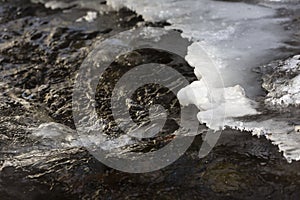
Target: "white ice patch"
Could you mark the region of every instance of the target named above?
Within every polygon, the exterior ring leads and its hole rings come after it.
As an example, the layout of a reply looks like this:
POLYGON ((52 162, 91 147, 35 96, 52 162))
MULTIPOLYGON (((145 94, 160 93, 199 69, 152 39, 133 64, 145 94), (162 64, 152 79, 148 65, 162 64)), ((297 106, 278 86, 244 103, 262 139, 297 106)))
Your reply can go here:
POLYGON ((50 146, 53 148, 67 148, 77 146, 79 141, 76 138, 76 132, 72 129, 62 124, 54 123, 55 122, 51 122, 49 123, 45 123, 40 125, 39 127, 31 129, 32 133, 32 137, 35 139, 39 138, 38 139, 41 143, 42 144, 46 146, 50 146))
MULTIPOLYGON (((211 71, 212 66, 202 60, 203 56, 198 53, 204 50, 208 56, 212 59, 218 69, 225 87, 232 87, 239 85, 243 87, 249 97, 253 97, 261 92, 259 83, 256 81, 257 75, 252 73, 252 69, 268 61, 266 58, 282 45, 282 41, 290 37, 279 24, 287 19, 275 17, 276 12, 274 9, 257 5, 251 5, 244 3, 215 1, 209 0, 163 0, 165 1, 157 0, 152 1, 144 0, 137 1, 131 0, 108 0, 108 4, 117 9, 125 6, 135 11, 143 16, 145 20, 152 21, 166 21, 172 24, 165 29, 178 29, 183 31, 182 36, 189 39, 195 43, 190 46, 186 59, 191 66, 195 67, 195 73, 198 78, 204 77, 208 80, 219 82, 211 71)), ((247 114, 253 114, 252 110, 247 114)))
MULTIPOLYGON (((152 1, 144 0, 137 1, 131 0, 108 0, 108 4, 116 8, 126 6, 140 14, 148 21, 166 21, 172 24, 165 29, 178 29, 183 31, 182 36, 196 42, 209 54, 219 67, 226 86, 241 85, 246 91, 248 95, 255 96, 259 89, 258 83, 255 82, 256 75, 251 72, 252 68, 265 63, 268 55, 272 53, 272 50, 280 47, 282 42, 289 37, 279 23, 287 19, 275 17, 276 12, 274 9, 256 5, 251 5, 244 3, 238 3, 207 0, 156 0, 152 1)), ((193 60, 193 66, 197 68, 208 68, 211 66, 200 66, 201 62, 201 55, 197 54, 197 50, 194 48, 189 51, 187 61, 193 60)))
POLYGON ((71 7, 76 4, 73 3, 75 2, 70 2, 54 1, 49 1, 45 3, 45 7, 48 8, 50 8, 54 10, 57 9, 63 9, 71 7))
POLYGON ((268 140, 272 141, 272 144, 277 145, 281 153, 282 151, 284 156, 290 163, 294 160, 299 161, 300 159, 300 150, 299 146, 300 142, 300 133, 296 131, 296 127, 291 125, 284 121, 275 119, 274 119, 264 121, 260 122, 251 121, 253 122, 240 122, 231 120, 227 122, 228 126, 235 129, 243 131, 248 131, 255 135, 259 137, 264 135, 268 140))
POLYGON ((288 85, 283 85, 279 86, 272 92, 267 95, 270 96, 279 96, 279 98, 271 98, 267 99, 267 103, 269 103, 275 105, 282 105, 286 106, 295 105, 300 105, 300 75, 298 75, 298 76, 292 79, 288 85))
POLYGON ((245 93, 243 89, 239 86, 223 88, 212 88, 213 91, 209 90, 206 84, 201 80, 200 81, 196 81, 187 87, 181 90, 178 94, 178 99, 182 105, 188 105, 193 104, 197 106, 200 111, 197 116, 199 121, 205 124, 211 129, 218 130, 224 126, 223 118, 230 118, 241 117, 247 115, 253 115, 258 113, 252 106, 256 104, 249 99, 245 97, 245 93), (225 117, 223 115, 225 111, 225 117))
POLYGON ((87 134, 83 136, 79 137, 76 132, 76 131, 62 124, 52 122, 48 123, 45 123, 36 128, 32 128, 30 131, 32 132, 32 138, 39 141, 42 145, 47 146, 55 149, 77 147, 93 146, 100 147, 104 150, 111 151, 118 149, 127 145, 133 144, 133 142, 129 136, 123 135, 115 139, 111 139, 107 136, 102 134, 87 134))
POLYGON ((89 11, 88 11, 86 15, 76 20, 76 22, 79 22, 86 21, 90 23, 94 21, 95 19, 96 21, 97 16, 97 12, 89 11))
POLYGON ((278 74, 286 74, 286 76, 282 78, 277 78, 275 79, 273 78, 271 83, 267 83, 267 85, 264 84, 269 93, 268 94, 266 100, 265 99, 266 104, 277 107, 299 106, 300 104, 300 56, 298 55, 292 58, 288 59, 281 65, 277 66, 277 68, 273 70, 278 74), (289 76, 293 76, 291 75, 295 76, 294 78, 290 78, 289 76))
POLYGON ((104 0, 61 0, 31 0, 31 2, 36 3, 40 3, 44 4, 46 8, 49 8, 53 10, 58 9, 64 9, 62 10, 68 9, 74 7, 79 7, 81 8, 94 10, 99 12, 100 13, 105 13, 111 11, 111 8, 103 4, 106 1, 104 0))
MULTIPOLYGON (((261 1, 261 5, 252 5, 241 2, 234 2, 206 0, 138 0, 108 0, 107 4, 116 9, 126 7, 135 11, 147 21, 168 21, 171 25, 164 28, 182 30, 182 36, 194 42, 189 48, 186 59, 191 66, 195 68, 195 74, 200 81, 196 82, 179 92, 178 96, 182 105, 195 104, 200 110, 198 115, 199 121, 207 124, 210 128, 217 129, 222 122, 210 119, 218 116, 219 110, 225 108, 224 125, 254 132, 262 132, 281 149, 288 160, 294 159, 299 160, 299 150, 300 136, 286 133, 291 127, 284 122, 277 124, 271 121, 260 123, 237 124, 232 118, 258 114, 255 108, 255 103, 246 97, 255 97, 261 93, 261 85, 257 80, 257 76, 252 69, 282 56, 277 52, 292 35, 282 27, 282 23, 290 19, 276 16, 276 8, 286 6, 282 3, 287 1, 261 1), (224 85, 223 92, 221 88, 219 77, 216 73, 220 74, 224 85), (212 60, 207 61, 202 54, 203 50, 212 60), (220 92, 224 100, 215 100, 220 92), (267 134, 273 132, 273 135, 267 134)), ((288 102, 299 102, 299 77, 296 77, 288 88, 283 88, 289 94, 289 98, 284 100, 288 102)))
POLYGON ((145 27, 140 34, 140 35, 144 37, 142 38, 151 39, 155 41, 153 42, 158 42, 160 41, 162 36, 166 35, 168 32, 169 31, 164 31, 156 29, 154 29, 150 27, 145 27))

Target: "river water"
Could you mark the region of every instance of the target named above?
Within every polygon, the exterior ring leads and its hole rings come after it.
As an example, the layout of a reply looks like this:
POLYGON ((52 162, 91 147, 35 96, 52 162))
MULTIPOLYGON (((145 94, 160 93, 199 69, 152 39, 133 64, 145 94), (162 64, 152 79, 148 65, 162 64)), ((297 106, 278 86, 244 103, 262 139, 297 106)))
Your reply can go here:
MULTIPOLYGON (((132 1, 56 1, 23 1, 1 1, 0 6, 0 63, 0 110, 1 149, 0 156, 0 189, 1 199, 173 199, 298 199, 300 189, 299 175, 300 165, 298 161, 286 162, 299 159, 298 137, 293 128, 299 123, 299 103, 296 78, 299 74, 298 57, 290 58, 299 52, 299 8, 297 2, 245 1, 241 2, 211 1, 140 1, 136 3, 132 1), (198 135, 189 149, 179 160, 165 168, 154 172, 139 174, 130 174, 109 168, 94 158, 78 141, 72 114, 72 94, 76 75, 83 61, 99 42, 135 27, 157 27, 167 30, 180 30, 167 40, 177 45, 187 57, 179 58, 169 53, 149 49, 133 52, 116 60, 106 78, 98 86, 99 100, 97 110, 100 117, 107 121, 109 125, 105 130, 113 138, 120 133, 111 121, 111 116, 107 108, 107 97, 101 93, 110 90, 110 83, 128 66, 152 62, 167 64, 181 71, 188 78, 189 82, 197 81, 203 73, 197 51, 205 45, 206 51, 214 55, 224 79, 225 88, 231 88, 239 84, 246 92, 242 98, 250 99, 242 102, 236 102, 240 107, 240 113, 233 112, 225 116, 227 125, 213 150, 204 158, 198 158, 199 148, 203 142, 202 135, 198 135), (195 20, 199 13, 206 13, 201 20, 195 20), (255 107, 248 107, 244 103, 255 102, 255 107), (249 116, 247 112, 254 109, 253 116, 249 116), (265 139, 265 134, 275 145, 265 139), (122 5, 133 10, 121 9, 122 5), (278 152, 278 146, 284 152, 278 152), (236 70, 242 65, 242 70, 236 70), (246 130, 239 131, 230 128, 246 130), (257 135, 253 137, 251 132, 257 135)), ((199 107, 204 107, 187 95, 184 99, 178 99, 164 90, 159 90, 154 86, 149 86, 148 91, 157 91, 165 95, 159 103, 164 102, 171 116, 160 137, 132 143, 126 139, 110 144, 125 147, 124 151, 153 151, 168 143, 178 125, 174 119, 178 118, 180 102, 189 101, 199 107)), ((141 105, 148 104, 155 94, 141 90, 136 97, 141 105)), ((135 120, 147 121, 146 111, 140 109, 139 105, 135 105, 131 114, 135 120)), ((202 124, 199 128, 205 133, 208 129, 202 124)), ((235 98, 229 98, 227 106, 232 111, 230 100, 235 98)), ((199 122, 206 122, 200 113, 199 122)), ((228 89, 233 93, 238 91, 232 89, 228 89)))

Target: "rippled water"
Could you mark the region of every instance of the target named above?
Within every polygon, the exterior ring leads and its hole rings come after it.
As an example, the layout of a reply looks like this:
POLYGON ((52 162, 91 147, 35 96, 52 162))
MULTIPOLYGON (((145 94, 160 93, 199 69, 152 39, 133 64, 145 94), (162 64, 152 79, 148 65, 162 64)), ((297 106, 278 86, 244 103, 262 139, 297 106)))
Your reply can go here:
MULTIPOLYGON (((228 129, 224 131, 214 150, 204 159, 197 158, 199 147, 202 143, 201 135, 197 137, 187 153, 176 162, 168 167, 155 172, 143 174, 129 174, 110 169, 99 162, 84 149, 78 140, 72 116, 72 93, 74 78, 81 63, 93 48, 95 43, 136 26, 155 26, 162 27, 169 24, 162 22, 144 22, 142 18, 127 10, 116 12, 100 1, 78 1, 70 3, 56 3, 52 1, 45 5, 21 1, 11 2, 0 3, 0 26, 4 31, 0 33, 0 68, 1 72, 0 81, 0 120, 1 156, 0 189, 1 199, 125 199, 154 199, 241 199, 264 199, 268 198, 297 199, 299 195, 299 162, 294 162, 289 165, 277 148, 263 138, 259 139, 246 132, 241 132, 228 129), (97 17, 89 21, 86 17, 90 11, 97 12, 97 17)), ((255 27, 261 27, 267 24, 266 30, 258 33, 267 38, 253 38, 259 45, 254 54, 249 54, 255 50, 243 51, 248 56, 244 64, 251 63, 250 57, 256 55, 262 56, 262 52, 268 48, 278 47, 276 42, 284 40, 285 36, 277 22, 283 22, 290 35, 299 27, 299 18, 296 6, 284 8, 283 4, 270 4, 266 2, 259 2, 264 6, 259 6, 260 14, 251 20, 252 12, 243 12, 246 22, 254 21, 245 28, 253 29, 248 34, 256 34, 255 27), (276 45, 268 46, 273 41, 276 45), (291 22, 285 18, 295 20, 291 22), (267 18, 261 21, 260 17, 267 18)), ((180 68, 194 82, 195 76, 189 65, 194 65, 189 58, 188 63, 169 54, 149 49, 143 52, 134 52, 116 60, 107 79, 99 85, 99 98, 103 97, 101 93, 120 70, 132 65, 152 61, 156 61, 180 68)), ((111 139, 111 145, 122 146, 121 142, 128 146, 122 151, 153 151, 168 143, 173 137, 171 133, 177 128, 176 123, 179 102, 173 94, 165 99, 173 103, 170 107, 172 117, 159 138, 131 144, 126 138, 115 141, 111 139)), ((131 4, 131 8, 149 8, 149 15, 143 14, 144 10, 134 9, 146 19, 157 17, 156 21, 171 19, 167 22, 171 24, 167 29, 175 28, 193 31, 191 28, 178 26, 189 24, 199 10, 208 9, 200 1, 195 4, 200 6, 181 5, 193 10, 182 18, 182 11, 174 9, 170 13, 165 7, 163 16, 151 11, 152 2, 139 1, 139 3, 131 4)), ((260 123, 253 125, 253 118, 263 121, 273 120, 278 118, 282 121, 297 124, 299 111, 298 107, 283 107, 281 111, 271 105, 268 109, 264 106, 256 108, 264 114, 240 120, 244 122, 241 128, 251 131, 253 127, 257 128, 256 133, 261 136, 265 127, 260 123)), ((273 84, 282 84, 273 81, 269 77, 280 77, 288 83, 290 77, 294 77, 297 72, 276 71, 278 63, 274 62, 260 70, 251 78, 264 76, 266 90, 273 84), (287 76, 281 77, 282 72, 287 76)), ((230 24, 239 17, 235 15, 230 15, 221 8, 232 9, 224 2, 219 2, 217 15, 207 12, 207 19, 214 19, 206 35, 196 34, 193 38, 205 37, 210 31, 214 32, 223 19, 230 24)), ((267 54, 261 63, 255 61, 253 67, 283 56, 295 54, 298 44, 296 35, 274 55, 267 54)), ((150 93, 149 99, 137 103, 131 113, 134 119, 147 122, 147 112, 139 110, 139 104, 147 103, 156 94, 150 93)), ((169 39, 186 51, 192 42, 181 38, 179 31, 177 36, 169 39)), ((217 43, 217 48, 233 43, 229 40, 212 35, 208 41, 212 44, 217 43)), ((105 101, 98 105, 99 116, 111 121, 105 101)), ((236 9, 254 10, 258 6, 251 4, 238 3, 236 9)), ((114 129, 114 124, 109 123, 106 130, 113 138, 121 133, 114 129)), ((161 6, 176 6, 177 1, 166 1, 161 6)), ((264 94, 254 99, 260 104, 265 101, 264 94)), ((235 57, 235 53, 231 51, 219 55, 235 57)), ((145 96, 145 91, 140 90, 135 97, 145 96)), ((229 38, 236 35, 228 29, 229 38)), ((205 133, 208 129, 201 125, 201 131, 205 133)), ((271 127, 282 126, 277 121, 271 127)), ((201 27, 197 20, 193 27, 201 27)), ((275 92, 270 88, 269 98, 275 92)), ((218 29, 220 35, 227 34, 218 29)), ((278 61, 283 67, 285 61, 278 61)), ((294 141, 293 135, 286 135, 294 141)), ((183 31, 183 36, 191 33, 183 31)), ((277 137, 275 133, 267 137, 277 137)), ((163 90, 159 90, 163 94, 167 93, 163 90)), ((151 89, 156 91, 155 85, 151 89)), ((242 34, 239 30, 237 36, 242 34)))

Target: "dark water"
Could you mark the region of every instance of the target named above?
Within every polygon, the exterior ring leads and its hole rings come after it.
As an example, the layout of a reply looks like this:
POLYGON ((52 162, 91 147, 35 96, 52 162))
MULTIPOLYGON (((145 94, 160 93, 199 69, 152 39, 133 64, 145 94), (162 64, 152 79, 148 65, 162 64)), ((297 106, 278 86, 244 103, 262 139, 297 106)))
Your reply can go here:
MULTIPOLYGON (((252 137, 249 133, 230 130, 224 131, 217 145, 209 155, 203 159, 198 159, 198 151, 202 141, 201 136, 196 137, 195 141, 188 151, 176 162, 164 169, 154 172, 142 174, 129 174, 110 169, 99 162, 94 158, 83 148, 67 148, 59 149, 48 146, 32 137, 30 127, 36 127, 43 123, 56 122, 74 129, 74 125, 72 117, 72 92, 75 75, 82 62, 91 50, 94 43, 136 26, 162 26, 166 23, 151 24, 143 22, 142 18, 131 12, 123 9, 119 12, 110 11, 101 15, 92 23, 75 23, 76 19, 86 14, 86 9, 74 7, 67 11, 46 9, 42 4, 33 4, 28 1, 0 1, 0 99, 0 163, 2 167, 0 174, 0 199, 138 199, 298 199, 300 195, 300 162, 294 162, 289 165, 277 148, 263 138, 252 137)), ((117 71, 131 63, 139 64, 148 61, 158 61, 180 67, 192 80, 193 76, 185 61, 175 58, 168 54, 151 50, 147 50, 143 52, 134 52, 113 65, 117 71)), ((168 142, 168 137, 164 136, 154 144, 152 140, 135 150, 146 151, 155 149, 168 142)), ((99 111, 105 118, 105 103, 99 102, 99 111)), ((166 128, 166 132, 171 131, 177 125, 172 120, 166 128)), ((171 100, 176 114, 178 105, 175 100, 171 100)), ((99 84, 100 95, 101 88, 106 86, 99 84)), ((138 113, 133 110, 131 115, 138 113)), ((114 71, 110 75, 114 78, 114 71)), ((138 95, 145 95, 141 91, 138 95)))

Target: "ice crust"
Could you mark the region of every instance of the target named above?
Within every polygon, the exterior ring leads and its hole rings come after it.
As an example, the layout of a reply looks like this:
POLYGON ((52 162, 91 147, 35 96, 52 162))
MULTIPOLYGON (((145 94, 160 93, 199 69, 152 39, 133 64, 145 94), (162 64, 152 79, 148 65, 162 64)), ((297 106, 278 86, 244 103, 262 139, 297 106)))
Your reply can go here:
MULTIPOLYGON (((254 97, 261 92, 260 86, 255 73, 252 73, 252 69, 267 62, 268 55, 274 54, 276 50, 282 46, 282 42, 289 38, 289 33, 285 32, 280 23, 288 19, 276 17, 276 11, 272 8, 259 5, 252 5, 244 3, 215 1, 207 0, 163 0, 165 1, 158 0, 150 1, 142 0, 138 1, 130 0, 108 0, 108 4, 116 9, 126 6, 140 14, 148 21, 166 21, 172 24, 165 29, 178 29, 183 31, 182 36, 194 42, 188 49, 188 55, 185 57, 189 64, 195 68, 195 74, 199 79, 205 78, 206 82, 202 84, 194 84, 192 91, 198 98, 192 101, 196 106, 204 108, 206 105, 199 105, 204 101, 212 101, 215 99, 208 99, 204 100, 199 97, 208 95, 202 93, 204 87, 210 87, 210 92, 222 87, 229 88, 224 90, 232 92, 232 97, 223 98, 224 102, 219 102, 219 106, 227 104, 225 118, 246 115, 258 114, 250 99, 246 101, 246 96, 250 97, 254 97), (230 98, 235 99, 236 105, 240 105, 240 113, 236 112, 235 106, 230 102, 230 98), (213 62, 203 61, 203 51, 213 62), (237 86, 241 86, 247 95, 240 99, 241 90, 237 86)), ((187 101, 190 97, 181 94, 179 99, 183 102, 187 101)), ((202 114, 198 116, 200 121, 204 121, 209 117, 202 114)), ((205 110, 209 114, 212 110, 205 110)), ((216 128, 217 126, 213 127, 207 124, 211 128, 216 128)), ((184 91, 185 94, 192 93, 184 91)))
MULTIPOLYGON (((281 3, 287 1, 262 1, 257 6, 244 3, 203 0, 155 0, 151 1, 145 0, 108 0, 107 3, 115 9, 126 7, 135 11, 147 21, 166 21, 172 25, 166 27, 166 29, 176 29, 182 31, 182 37, 187 38, 194 43, 188 49, 187 61, 194 69, 196 75, 200 79, 178 93, 178 97, 182 105, 195 104, 199 109, 198 118, 200 122, 205 123, 209 128, 216 129, 227 127, 249 131, 256 135, 264 135, 279 147, 288 161, 295 160, 300 160, 300 136, 294 131, 294 127, 285 121, 279 120, 272 120, 245 122, 233 119, 239 117, 260 114, 256 109, 256 103, 251 98, 261 94, 261 86, 257 79, 257 75, 253 72, 253 68, 268 63, 270 58, 275 59, 281 56, 278 50, 292 35, 282 27, 282 23, 290 19, 276 16, 276 8, 280 7, 281 3), (223 121, 213 120, 219 117, 223 121), (225 116, 220 116, 225 109, 225 116), (208 57, 212 60, 208 61, 204 57, 208 57), (202 55, 204 50, 206 56, 202 55)), ((277 88, 275 93, 285 91, 286 95, 278 99, 272 99, 271 103, 299 104, 300 76, 296 76, 289 84, 277 88)))
POLYGON ((231 120, 226 122, 228 126, 235 129, 243 131, 247 131, 252 133, 252 135, 260 137, 260 136, 264 136, 274 144, 278 146, 280 152, 282 152, 284 157, 286 158, 288 162, 292 162, 293 160, 298 161, 300 160, 300 150, 299 146, 300 142, 300 133, 296 132, 294 126, 280 119, 273 118, 268 120, 258 122, 254 121, 250 122, 243 122, 235 121, 231 120))
POLYGON ((113 151, 119 148, 134 143, 128 135, 124 135, 119 137, 115 139, 111 139, 107 136, 102 135, 98 134, 92 135, 93 134, 82 136, 79 138, 76 131, 62 124, 57 123, 53 122, 48 123, 44 123, 39 126, 40 127, 32 128, 31 129, 33 139, 38 139, 44 147, 48 147, 52 149, 69 148, 75 147, 94 146, 101 146, 102 149, 109 151, 113 151))
POLYGON ((271 74, 265 74, 263 87, 269 92, 265 101, 266 104, 272 107, 278 107, 283 108, 291 106, 296 106, 296 107, 300 105, 300 54, 293 57, 282 62, 277 63, 268 65, 263 68, 271 67, 271 74))
POLYGON ((76 22, 81 22, 85 20, 85 21, 89 22, 93 22, 97 17, 97 12, 89 11, 88 11, 86 15, 76 20, 76 22))
MULTIPOLYGON (((282 23, 290 19, 277 16, 277 8, 296 8, 299 4, 299 0, 262 0, 256 5, 238 2, 203 0, 107 0, 107 4, 115 9, 126 7, 142 15, 145 20, 154 22, 163 21, 170 23, 165 29, 170 30, 182 30, 182 37, 189 39, 193 43, 188 48, 188 53, 185 59, 194 69, 195 75, 200 79, 179 92, 178 97, 182 105, 194 104, 199 108, 198 118, 201 123, 205 123, 210 128, 216 130, 227 127, 251 132, 255 135, 264 136, 278 146, 288 161, 300 160, 300 134, 294 130, 294 126, 284 120, 275 118, 267 120, 245 122, 233 118, 259 114, 256 108, 257 104, 253 99, 262 92, 257 74, 253 73, 253 69, 270 61, 281 57, 279 48, 285 46, 283 42, 291 38, 291 33, 283 28, 282 23)), ((275 83, 273 88, 269 89, 265 103, 272 106, 277 105, 284 107, 291 106, 299 106, 300 100, 300 74, 282 83, 275 83)), ((96 1, 61 1, 33 0, 34 1, 42 1, 48 7, 54 9, 59 8, 63 9, 73 5, 77 5, 85 7, 91 7, 97 11, 96 1)), ((295 70, 299 73, 299 59, 292 58, 282 65, 282 70, 295 70)), ((143 34, 147 37, 154 29, 149 28, 143 34)), ((154 42, 159 42, 158 36, 154 42)))

